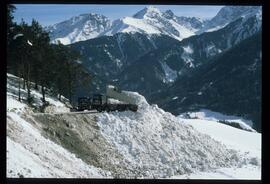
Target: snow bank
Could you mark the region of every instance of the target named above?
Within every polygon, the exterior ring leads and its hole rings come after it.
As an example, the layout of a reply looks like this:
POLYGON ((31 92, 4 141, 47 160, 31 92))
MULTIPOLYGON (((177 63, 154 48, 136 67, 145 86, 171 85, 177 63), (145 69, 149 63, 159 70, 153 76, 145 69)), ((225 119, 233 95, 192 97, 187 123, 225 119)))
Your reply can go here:
POLYGON ((225 115, 221 113, 205 109, 201 109, 200 111, 196 112, 187 112, 180 115, 178 116, 181 118, 187 117, 191 118, 195 118, 212 121, 218 122, 216 121, 224 121, 228 123, 236 123, 244 130, 245 130, 253 132, 257 132, 252 127, 253 124, 252 121, 244 119, 240 117, 235 116, 225 115))
POLYGON ((80 159, 73 154, 69 152, 62 147, 47 139, 40 134, 39 130, 34 127, 28 122, 23 119, 17 114, 13 112, 7 112, 7 135, 8 133, 7 142, 7 177, 46 177, 50 178, 52 177, 56 178, 61 177, 71 178, 72 177, 85 177, 98 178, 106 176, 110 176, 110 173, 102 170, 93 166, 88 165, 80 159))
POLYGON ((121 91, 124 93, 129 97, 130 97, 134 100, 135 104, 136 104, 142 109, 149 106, 149 105, 146 100, 145 97, 141 96, 139 93, 135 92, 125 91, 121 91))
POLYGON ((134 113, 129 111, 123 112, 119 112, 103 113, 99 115, 97 124, 98 124, 103 135, 110 143, 115 145, 119 151, 125 158, 124 162, 128 163, 130 170, 136 170, 140 171, 137 177, 152 178, 157 178, 169 177, 175 175, 191 173, 197 171, 205 171, 211 169, 223 167, 230 167, 234 166, 241 167, 242 165, 250 162, 250 160, 241 156, 234 150, 225 148, 227 147, 214 140, 209 136, 196 131, 193 127, 184 123, 178 118, 167 112, 165 112, 156 105, 149 105, 144 97, 134 92, 127 93, 135 98, 139 107, 138 112, 134 113))

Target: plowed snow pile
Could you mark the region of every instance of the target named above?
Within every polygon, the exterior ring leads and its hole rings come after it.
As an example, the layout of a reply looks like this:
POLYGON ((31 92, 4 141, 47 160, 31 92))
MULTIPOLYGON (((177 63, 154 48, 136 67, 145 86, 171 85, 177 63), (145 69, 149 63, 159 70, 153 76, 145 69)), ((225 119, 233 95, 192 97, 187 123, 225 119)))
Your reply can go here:
POLYGON ((139 106, 138 113, 128 111, 126 112, 120 112, 102 113, 98 118, 98 124, 104 137, 112 144, 116 146, 121 154, 125 157, 125 162, 129 165, 131 170, 138 170, 137 177, 152 178, 169 177, 175 175, 179 175, 199 171, 206 171, 223 167, 241 167, 246 164, 254 164, 254 158, 247 158, 240 153, 234 150, 226 148, 226 146, 216 141, 209 136, 201 133, 196 130, 191 126, 182 122, 177 118, 171 114, 162 110, 155 105, 149 105, 144 97, 134 92, 127 92, 132 96, 136 97, 136 101, 139 106))

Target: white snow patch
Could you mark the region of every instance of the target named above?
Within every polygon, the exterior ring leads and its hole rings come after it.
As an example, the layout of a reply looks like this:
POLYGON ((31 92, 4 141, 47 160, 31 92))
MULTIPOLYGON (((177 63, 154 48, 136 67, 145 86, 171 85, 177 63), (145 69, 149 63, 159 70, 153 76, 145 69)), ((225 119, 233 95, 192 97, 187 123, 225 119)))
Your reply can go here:
POLYGON ((187 115, 191 118, 195 118, 212 121, 225 121, 229 123, 231 122, 238 123, 243 129, 248 130, 254 132, 256 132, 257 131, 252 128, 253 123, 251 122, 253 121, 247 120, 237 116, 227 115, 217 112, 212 111, 207 109, 201 109, 200 111, 196 112, 189 112, 181 114, 179 117, 185 117, 185 115, 187 115))
POLYGON ((25 109, 26 105, 20 102, 10 95, 8 95, 7 98, 7 111, 11 111, 12 110, 17 111, 15 110, 22 111, 25 109))
POLYGON ((192 58, 193 50, 191 46, 189 44, 188 46, 184 46, 182 47, 184 52, 181 54, 181 57, 185 63, 189 65, 189 67, 194 67, 193 61, 194 59, 192 58))
POLYGON ((205 32, 211 32, 216 31, 223 28, 227 25, 229 24, 227 22, 226 24, 214 27, 206 30, 205 32))
POLYGON ((193 54, 193 50, 189 44, 188 46, 184 47, 185 46, 181 47, 185 50, 183 51, 189 54, 193 54))
POLYGON ((168 66, 166 62, 160 62, 161 65, 165 75, 165 82, 168 83, 174 82, 177 77, 177 71, 173 70, 168 66))

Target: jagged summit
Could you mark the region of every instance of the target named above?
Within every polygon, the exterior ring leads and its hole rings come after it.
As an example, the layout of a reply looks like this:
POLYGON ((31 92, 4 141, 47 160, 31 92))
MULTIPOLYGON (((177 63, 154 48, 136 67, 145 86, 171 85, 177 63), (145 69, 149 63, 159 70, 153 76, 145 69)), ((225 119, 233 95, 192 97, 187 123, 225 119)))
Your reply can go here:
POLYGON ((104 33, 104 35, 113 35, 120 32, 125 32, 123 33, 129 32, 133 33, 135 32, 145 34, 151 34, 166 35, 171 37, 180 41, 185 38, 192 36, 197 29, 191 26, 193 24, 189 24, 179 21, 178 22, 178 17, 174 15, 174 14, 170 9, 165 12, 161 12, 158 8, 152 6, 148 6, 141 10, 131 17, 127 17, 114 21, 113 25, 110 30, 104 33))
POLYGON ((141 19, 144 18, 149 17, 151 18, 162 15, 161 11, 157 8, 153 6, 150 6, 146 7, 140 11, 136 13, 136 14, 132 17, 141 19))
POLYGON ((53 43, 58 41, 56 40, 60 40, 63 44, 68 44, 93 38, 100 36, 104 31, 111 27, 111 22, 106 16, 97 14, 95 13, 88 13, 86 14, 82 14, 78 16, 73 17, 68 20, 58 23, 52 26, 47 27, 46 29, 50 34, 51 39, 53 43))
POLYGON ((167 19, 171 19, 175 16, 173 12, 170 10, 166 10, 163 14, 167 19))
POLYGON ((247 6, 224 6, 217 14, 217 15, 210 20, 204 20, 198 17, 188 17, 175 15, 172 10, 167 10, 164 12, 153 6, 147 6, 130 17, 127 16, 113 21, 113 22, 103 15, 101 15, 94 13, 88 13, 73 17, 67 20, 46 28, 50 32, 50 36, 53 43, 60 41, 64 44, 69 44, 94 38, 106 35, 109 36, 119 33, 128 33, 157 34, 161 34, 169 36, 180 41, 185 38, 195 35, 201 34, 201 33, 214 31, 222 28, 231 22, 242 17, 246 19, 255 15, 259 19, 261 19, 261 7, 247 6))

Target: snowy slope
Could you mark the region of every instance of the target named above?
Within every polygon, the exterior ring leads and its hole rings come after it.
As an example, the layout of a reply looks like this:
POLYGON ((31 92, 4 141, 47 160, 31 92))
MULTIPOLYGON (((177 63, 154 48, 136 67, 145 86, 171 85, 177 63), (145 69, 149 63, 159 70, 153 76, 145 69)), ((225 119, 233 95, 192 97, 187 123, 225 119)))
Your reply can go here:
MULTIPOLYGON (((21 80, 21 86, 22 84, 22 79, 19 78, 11 74, 7 74, 7 111, 20 112, 24 110, 26 109, 24 108, 31 109, 26 104, 27 94, 27 90, 25 89, 21 89, 21 94, 22 102, 18 102, 18 92, 19 94, 18 85, 18 81, 21 80)), ((70 110, 68 106, 69 104, 68 100, 66 98, 62 98, 62 102, 61 102, 55 97, 45 95, 45 99, 49 104, 49 105, 45 110, 45 111, 52 112, 69 112, 70 110)), ((41 99, 43 97, 42 96, 41 92, 33 89, 31 89, 31 95, 34 100, 32 105, 35 108, 39 110, 43 103, 41 99)))
MULTIPOLYGON (((40 131, 25 119, 25 114, 29 115, 33 112, 33 108, 28 106, 25 101, 26 97, 26 91, 22 89, 21 93, 22 95, 22 102, 18 102, 18 90, 17 85, 19 78, 11 74, 7 74, 7 173, 7 177, 46 177, 50 178, 67 177, 92 177, 97 178, 99 177, 110 176, 110 172, 105 172, 98 168, 88 165, 67 150, 48 139, 43 136, 40 131)), ((68 112, 69 110, 65 104, 50 96, 46 96, 46 100, 52 105, 49 106, 52 112, 68 112)), ((38 108, 41 104, 40 96, 41 97, 40 92, 33 90, 32 93, 34 100, 34 107, 38 108)))
POLYGON ((196 112, 187 112, 180 115, 179 116, 179 117, 183 117, 196 118, 204 120, 215 121, 215 122, 220 121, 224 121, 228 123, 237 123, 242 129, 253 132, 255 132, 257 131, 252 128, 251 128, 253 124, 252 121, 244 119, 240 117, 229 115, 225 115, 221 113, 212 111, 207 109, 201 109, 200 111, 196 112))
MULTIPOLYGON (((102 142, 102 147, 115 148, 114 154, 121 154, 113 157, 113 163, 117 164, 122 163, 118 166, 125 170, 124 178, 169 178, 173 177, 180 178, 195 178, 208 176, 213 178, 239 178, 244 177, 243 172, 248 171, 250 179, 256 179, 260 174, 261 161, 260 152, 261 154, 260 134, 241 130, 212 121, 180 118, 162 110, 156 105, 149 105, 144 97, 135 92, 122 91, 133 98, 139 107, 138 112, 114 112, 97 114, 91 119, 96 119, 97 122, 91 122, 95 128, 96 136, 101 136, 108 141, 102 142)), ((24 103, 18 102, 16 98, 17 93, 14 81, 15 76, 8 75, 8 79, 12 78, 14 80, 8 80, 7 107, 7 177, 82 177, 86 178, 109 177, 116 177, 111 174, 110 165, 106 170, 89 165, 70 152, 59 145, 44 137, 42 130, 42 124, 28 112, 32 110, 24 103)), ((71 113, 67 113, 71 121, 77 120, 71 113)), ((83 121, 90 134, 91 130, 87 121, 83 121)), ((44 120, 48 124, 53 115, 44 120)), ((61 116, 56 115, 59 121, 61 116)), ((79 134, 83 139, 85 135, 79 134)), ((63 119, 66 124, 68 119, 63 119)), ((76 128, 75 122, 72 129, 76 128)), ((43 118, 46 118, 46 114, 43 114, 43 118)), ((92 114, 88 114, 85 118, 92 114)), ((89 140, 87 136, 85 138, 89 140)))
MULTIPOLYGON (((172 37, 178 40, 181 40, 188 37, 192 36, 197 29, 191 26, 194 25, 183 21, 179 21, 177 16, 176 16, 170 11, 162 12, 158 9, 154 7, 150 6, 140 11, 131 17, 125 17, 121 19, 114 21, 112 27, 108 31, 103 34, 106 35, 113 35, 120 32, 132 32, 130 33, 136 32, 148 34, 164 34, 172 37)), ((193 19, 200 20, 195 18, 193 19)))
POLYGON ((96 178, 103 177, 107 175, 109 176, 109 173, 106 173, 100 169, 94 167, 86 164, 82 160, 77 158, 74 154, 72 154, 60 146, 42 136, 38 129, 34 127, 28 122, 23 119, 17 114, 13 112, 7 112, 7 131, 8 135, 7 140, 7 177, 39 177, 54 178, 63 177, 67 178, 78 177, 92 177, 96 178))
POLYGON ((214 121, 195 119, 186 119, 178 118, 186 124, 193 126, 196 130, 200 132, 210 136, 214 139, 221 142, 229 148, 237 150, 243 154, 252 158, 250 162, 254 164, 248 164, 242 167, 232 168, 221 168, 214 171, 200 172, 196 172, 194 173, 177 176, 171 178, 192 179, 252 179, 261 179, 261 134, 254 132, 247 132, 243 130, 237 129, 214 121))
MULTIPOLYGON (((253 146, 245 148, 239 150, 236 145, 230 146, 224 135, 225 141, 217 139, 212 139, 207 133, 201 131, 186 122, 189 120, 177 118, 171 114, 166 112, 154 105, 150 106, 143 97, 136 93, 130 94, 137 97, 137 104, 139 104, 139 109, 137 113, 127 112, 120 112, 104 113, 99 116, 98 123, 103 135, 110 142, 116 146, 130 164, 141 171, 141 178, 164 178, 200 172, 213 172, 218 171, 215 169, 227 168, 234 169, 243 168, 250 164, 253 167, 260 167, 260 158, 258 155, 260 151, 260 144, 258 139, 253 140, 253 146), (252 153, 248 154, 242 151, 251 151, 255 149, 252 153), (224 145, 224 141, 227 145, 224 145)), ((242 141, 249 135, 245 136, 247 132, 243 131, 235 136, 243 136, 242 141)), ((201 129, 209 129, 210 132, 214 127, 208 126, 201 129)), ((261 171, 257 168, 255 176, 261 171)), ((219 127, 219 131, 223 131, 224 127, 219 127)), ((236 172, 233 177, 238 177, 236 172)), ((233 129, 229 126, 229 130, 233 129)))

